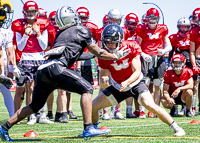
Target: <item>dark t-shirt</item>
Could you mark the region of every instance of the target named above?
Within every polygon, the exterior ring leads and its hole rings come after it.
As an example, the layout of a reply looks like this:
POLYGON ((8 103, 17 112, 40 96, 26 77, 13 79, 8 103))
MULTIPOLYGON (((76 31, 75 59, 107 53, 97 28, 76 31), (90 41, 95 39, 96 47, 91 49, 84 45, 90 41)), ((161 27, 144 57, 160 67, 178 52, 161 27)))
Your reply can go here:
POLYGON ((66 65, 66 66, 71 67, 75 61, 77 61, 80 56, 85 48, 86 47, 92 43, 92 34, 90 30, 88 28, 84 26, 79 25, 77 26, 73 26, 68 28, 64 30, 59 31, 56 36, 53 48, 59 47, 61 46, 65 46, 65 50, 63 51, 61 55, 53 55, 48 58, 50 59, 57 59, 66 65))

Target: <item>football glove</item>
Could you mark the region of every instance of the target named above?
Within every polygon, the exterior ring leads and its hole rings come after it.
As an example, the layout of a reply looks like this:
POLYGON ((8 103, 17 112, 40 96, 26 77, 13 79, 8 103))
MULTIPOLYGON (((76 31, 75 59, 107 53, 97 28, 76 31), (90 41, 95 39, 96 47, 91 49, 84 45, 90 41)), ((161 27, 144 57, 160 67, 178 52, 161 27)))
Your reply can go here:
POLYGON ((10 89, 12 87, 13 83, 11 78, 3 76, 0 75, 0 83, 4 85, 7 89, 10 89))
POLYGON ((128 55, 131 51, 129 48, 128 49, 124 49, 127 48, 127 46, 123 47, 122 49, 115 52, 112 54, 117 58, 115 59, 120 59, 128 55))

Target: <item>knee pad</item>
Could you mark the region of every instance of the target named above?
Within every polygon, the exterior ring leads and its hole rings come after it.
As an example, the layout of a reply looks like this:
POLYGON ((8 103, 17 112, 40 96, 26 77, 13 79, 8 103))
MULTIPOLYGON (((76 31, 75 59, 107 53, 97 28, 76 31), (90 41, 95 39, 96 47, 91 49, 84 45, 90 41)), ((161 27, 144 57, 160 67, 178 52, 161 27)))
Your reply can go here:
POLYGON ((153 82, 155 86, 161 86, 163 81, 163 78, 158 78, 160 79, 154 79, 153 82))

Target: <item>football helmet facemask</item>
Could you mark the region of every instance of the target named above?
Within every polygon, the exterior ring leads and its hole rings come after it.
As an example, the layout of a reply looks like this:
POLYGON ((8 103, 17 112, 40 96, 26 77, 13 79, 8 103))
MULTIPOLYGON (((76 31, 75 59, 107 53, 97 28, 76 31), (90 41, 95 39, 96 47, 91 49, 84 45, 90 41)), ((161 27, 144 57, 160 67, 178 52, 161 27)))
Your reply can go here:
POLYGON ((155 28, 157 25, 159 21, 160 16, 159 15, 159 11, 158 10, 154 8, 150 8, 147 12, 146 14, 146 18, 147 22, 150 27, 155 28))
POLYGON ((191 27, 191 23, 189 19, 184 17, 180 19, 179 19, 177 23, 177 27, 179 31, 180 32, 184 34, 190 31, 191 27), (180 27, 182 26, 186 26, 184 28, 180 27))
POLYGON ((36 19, 38 14, 38 6, 36 2, 32 1, 28 1, 24 4, 23 11, 24 17, 30 20, 36 19))
POLYGON ((137 27, 139 20, 137 15, 133 13, 129 13, 125 18, 125 20, 124 24, 125 28, 126 28, 131 31, 135 31, 133 30, 137 27))
POLYGON ((173 70, 179 71, 184 69, 182 68, 186 67, 185 66, 186 61, 184 56, 181 54, 176 54, 172 56, 171 63, 173 70))

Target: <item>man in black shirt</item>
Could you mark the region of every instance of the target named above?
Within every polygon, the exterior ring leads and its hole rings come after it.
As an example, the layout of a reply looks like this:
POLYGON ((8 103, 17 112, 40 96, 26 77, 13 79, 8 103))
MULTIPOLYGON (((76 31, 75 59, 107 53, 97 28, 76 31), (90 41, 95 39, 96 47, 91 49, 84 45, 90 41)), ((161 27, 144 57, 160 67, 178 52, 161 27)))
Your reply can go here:
POLYGON ((60 30, 57 34, 54 44, 53 49, 52 49, 45 53, 48 58, 38 69, 33 95, 32 103, 19 110, 7 121, 0 127, 0 136, 3 140, 8 141, 13 141, 8 134, 8 130, 14 125, 26 117, 33 113, 36 113, 45 103, 49 95, 53 90, 58 89, 62 89, 68 91, 77 93, 81 95, 81 105, 83 117, 84 124, 83 137, 86 138, 109 133, 111 129, 101 130, 96 127, 98 126, 92 124, 92 97, 93 89, 90 83, 85 80, 85 79, 75 72, 67 68, 72 66, 75 61, 77 61, 82 54, 85 47, 87 47, 90 52, 100 58, 108 60, 116 60, 124 57, 130 53, 130 49, 125 49, 119 50, 114 53, 110 53, 105 50, 98 48, 97 45, 92 43, 92 35, 90 31, 87 27, 79 25, 79 21, 77 12, 73 8, 66 6, 64 6, 57 10, 56 17, 56 22, 60 30))

